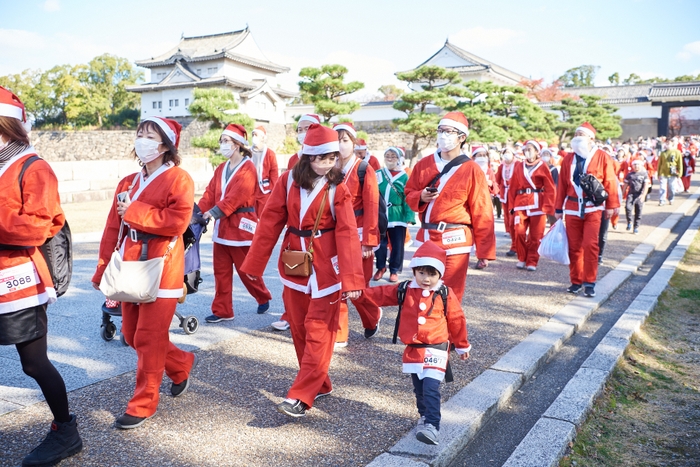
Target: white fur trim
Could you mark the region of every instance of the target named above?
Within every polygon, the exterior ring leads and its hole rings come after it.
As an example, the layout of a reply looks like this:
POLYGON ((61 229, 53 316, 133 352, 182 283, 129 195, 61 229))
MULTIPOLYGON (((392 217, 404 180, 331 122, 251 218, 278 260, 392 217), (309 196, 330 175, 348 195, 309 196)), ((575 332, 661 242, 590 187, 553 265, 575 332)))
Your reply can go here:
POLYGON ((365 150, 367 149, 367 145, 356 145, 355 148, 355 150, 365 150))
POLYGON ((155 117, 148 117, 142 121, 150 121, 156 123, 164 132, 169 138, 173 144, 176 144, 177 136, 170 126, 168 126, 166 122, 159 118, 155 117))
POLYGON ((591 139, 595 140, 595 134, 589 129, 585 127, 582 126, 575 129, 577 130, 574 131, 581 131, 588 135, 591 139))
POLYGON ((224 130, 221 134, 229 136, 244 146, 248 147, 248 141, 242 137, 242 136, 235 132, 228 130, 224 130))
POLYGON ((11 117, 23 121, 23 113, 22 108, 15 105, 9 104, 0 104, 0 116, 11 117))
POLYGON ((469 134, 469 130, 467 126, 462 123, 456 121, 451 119, 441 119, 438 125, 439 126, 440 126, 444 125, 453 127, 466 134, 467 135, 469 134))
POLYGON ((351 126, 344 124, 338 124, 340 125, 336 125, 333 129, 336 131, 344 130, 350 133, 353 137, 357 137, 357 132, 351 126))
POLYGON ((330 153, 335 152, 339 152, 339 141, 333 141, 316 146, 312 146, 304 144, 301 152, 303 156, 304 155, 321 155, 330 153))
POLYGON ((297 124, 298 127, 298 124, 304 121, 308 121, 312 123, 320 124, 320 121, 313 117, 309 115, 302 115, 299 120, 297 124))
POLYGON ((409 267, 414 268, 420 266, 431 266, 438 270, 443 277, 445 267, 444 263, 435 258, 431 257, 418 257, 414 256, 410 262, 409 267))

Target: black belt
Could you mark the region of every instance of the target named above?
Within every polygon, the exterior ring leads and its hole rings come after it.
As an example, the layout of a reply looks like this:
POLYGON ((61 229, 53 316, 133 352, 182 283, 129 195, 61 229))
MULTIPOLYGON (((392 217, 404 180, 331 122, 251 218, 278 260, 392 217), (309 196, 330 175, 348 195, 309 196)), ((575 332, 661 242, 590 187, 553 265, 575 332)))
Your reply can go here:
MULTIPOLYGON (((446 342, 441 344, 407 344, 408 347, 419 348, 432 348, 450 352, 449 351, 449 344, 450 343, 446 342)), ((449 355, 448 354, 448 358, 445 373, 445 382, 451 382, 454 380, 450 362, 449 355)))
MULTIPOLYGON (((579 198, 577 197, 567 196, 567 199, 572 201, 577 202, 579 201, 579 198)), ((585 202, 592 201, 587 197, 585 196, 582 199, 584 202, 585 205, 585 202)))
POLYGON ((164 237, 160 235, 150 234, 136 230, 136 229, 129 228, 129 238, 134 242, 142 241, 142 246, 141 255, 139 259, 140 261, 144 261, 148 259, 148 241, 153 238, 164 237))
POLYGON ((537 189, 525 188, 527 189, 522 189, 517 191, 516 194, 520 195, 521 194, 541 193, 542 192, 545 190, 541 189, 537 189))
POLYGON ((233 212, 233 214, 240 213, 255 212, 255 208, 253 207, 241 207, 243 208, 239 208, 233 212))
POLYGON ((354 213, 355 217, 358 217, 363 215, 364 213, 364 209, 357 209, 359 210, 355 210, 354 213))
POLYGON ((453 229, 467 227, 472 227, 468 224, 454 224, 441 222, 439 223, 421 223, 421 228, 428 230, 434 230, 442 232, 448 229, 453 229))
POLYGON ((23 250, 32 248, 32 246, 24 246, 14 245, 0 244, 0 250, 23 250))
MULTIPOLYGON (((311 237, 313 232, 312 230, 300 230, 293 227, 287 227, 287 231, 291 233, 300 237, 311 237)), ((321 235, 334 230, 334 228, 329 228, 331 229, 322 229, 317 231, 316 235, 317 237, 321 235)))

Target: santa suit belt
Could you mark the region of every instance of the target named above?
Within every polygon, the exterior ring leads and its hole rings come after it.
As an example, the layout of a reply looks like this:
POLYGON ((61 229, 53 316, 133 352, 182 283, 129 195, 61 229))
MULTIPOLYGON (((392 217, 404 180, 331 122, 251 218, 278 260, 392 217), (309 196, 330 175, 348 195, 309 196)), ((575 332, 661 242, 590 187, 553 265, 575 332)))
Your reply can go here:
MULTIPOLYGON (((300 237, 311 237, 313 232, 312 230, 300 230, 293 227, 287 227, 287 232, 291 233, 300 237)), ((334 227, 329 229, 325 229, 317 230, 316 237, 320 237, 321 235, 334 230, 334 227)))
POLYGON ((0 251, 3 250, 23 250, 28 249, 33 247, 31 246, 24 246, 14 245, 0 244, 0 251))
POLYGON ((142 243, 141 255, 138 261, 146 261, 148 258, 148 241, 153 238, 164 237, 159 235, 145 233, 129 227, 129 236, 133 242, 141 241, 142 243))
POLYGON ((253 207, 243 207, 236 209, 233 213, 233 214, 242 213, 255 212, 255 208, 253 207))
MULTIPOLYGON (((407 344, 408 347, 417 348, 432 348, 449 352, 449 342, 445 342, 440 344, 407 344)), ((454 381, 450 361, 448 357, 445 372, 445 382, 450 382, 454 381)))
POLYGON ((525 188, 527 189, 522 189, 517 191, 516 193, 517 195, 526 194, 539 193, 544 192, 544 189, 539 189, 525 188))
POLYGON ((355 217, 359 217, 363 215, 364 214, 364 210, 362 207, 361 209, 355 210, 354 209, 354 213, 355 217))
POLYGON ((454 224, 442 222, 438 223, 427 223, 421 222, 421 228, 425 230, 435 230, 439 232, 443 232, 447 229, 453 229, 467 227, 471 227, 471 224, 454 224))

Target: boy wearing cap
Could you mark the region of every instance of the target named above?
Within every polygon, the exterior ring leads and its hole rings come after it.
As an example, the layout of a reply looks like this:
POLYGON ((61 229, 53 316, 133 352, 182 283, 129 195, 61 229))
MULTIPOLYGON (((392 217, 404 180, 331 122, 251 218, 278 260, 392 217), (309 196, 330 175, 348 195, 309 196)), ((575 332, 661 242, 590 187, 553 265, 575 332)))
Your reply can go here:
POLYGON ((449 348, 452 343, 461 360, 468 360, 471 347, 468 341, 466 320, 457 296, 442 282, 447 256, 445 250, 429 240, 418 248, 409 265, 413 269, 414 279, 408 283, 382 286, 365 289, 365 295, 379 306, 400 306, 395 333, 406 346, 403 355, 403 372, 411 374, 420 418, 416 428, 416 439, 426 444, 437 445, 440 426, 440 383, 447 377, 447 382, 451 381, 451 372, 448 365, 449 348), (404 297, 400 304, 399 294, 402 289, 404 297))
POLYGON ((632 164, 633 171, 626 175, 624 182, 628 189, 626 201, 626 210, 627 226, 626 230, 630 231, 632 227, 632 211, 634 211, 634 234, 638 234, 638 228, 644 201, 644 196, 650 184, 649 176, 647 172, 644 168, 644 162, 640 160, 634 160, 632 164))

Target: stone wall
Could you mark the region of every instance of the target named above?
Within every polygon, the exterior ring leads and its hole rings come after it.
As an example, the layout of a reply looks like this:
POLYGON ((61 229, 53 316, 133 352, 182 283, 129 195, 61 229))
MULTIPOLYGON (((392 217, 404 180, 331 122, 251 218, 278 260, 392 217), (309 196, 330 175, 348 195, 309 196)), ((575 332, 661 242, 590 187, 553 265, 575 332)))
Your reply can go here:
POLYGON ((33 131, 30 136, 31 141, 40 156, 49 161, 77 161, 100 160, 118 160, 131 158, 135 134, 134 131, 81 131, 63 132, 33 131))

